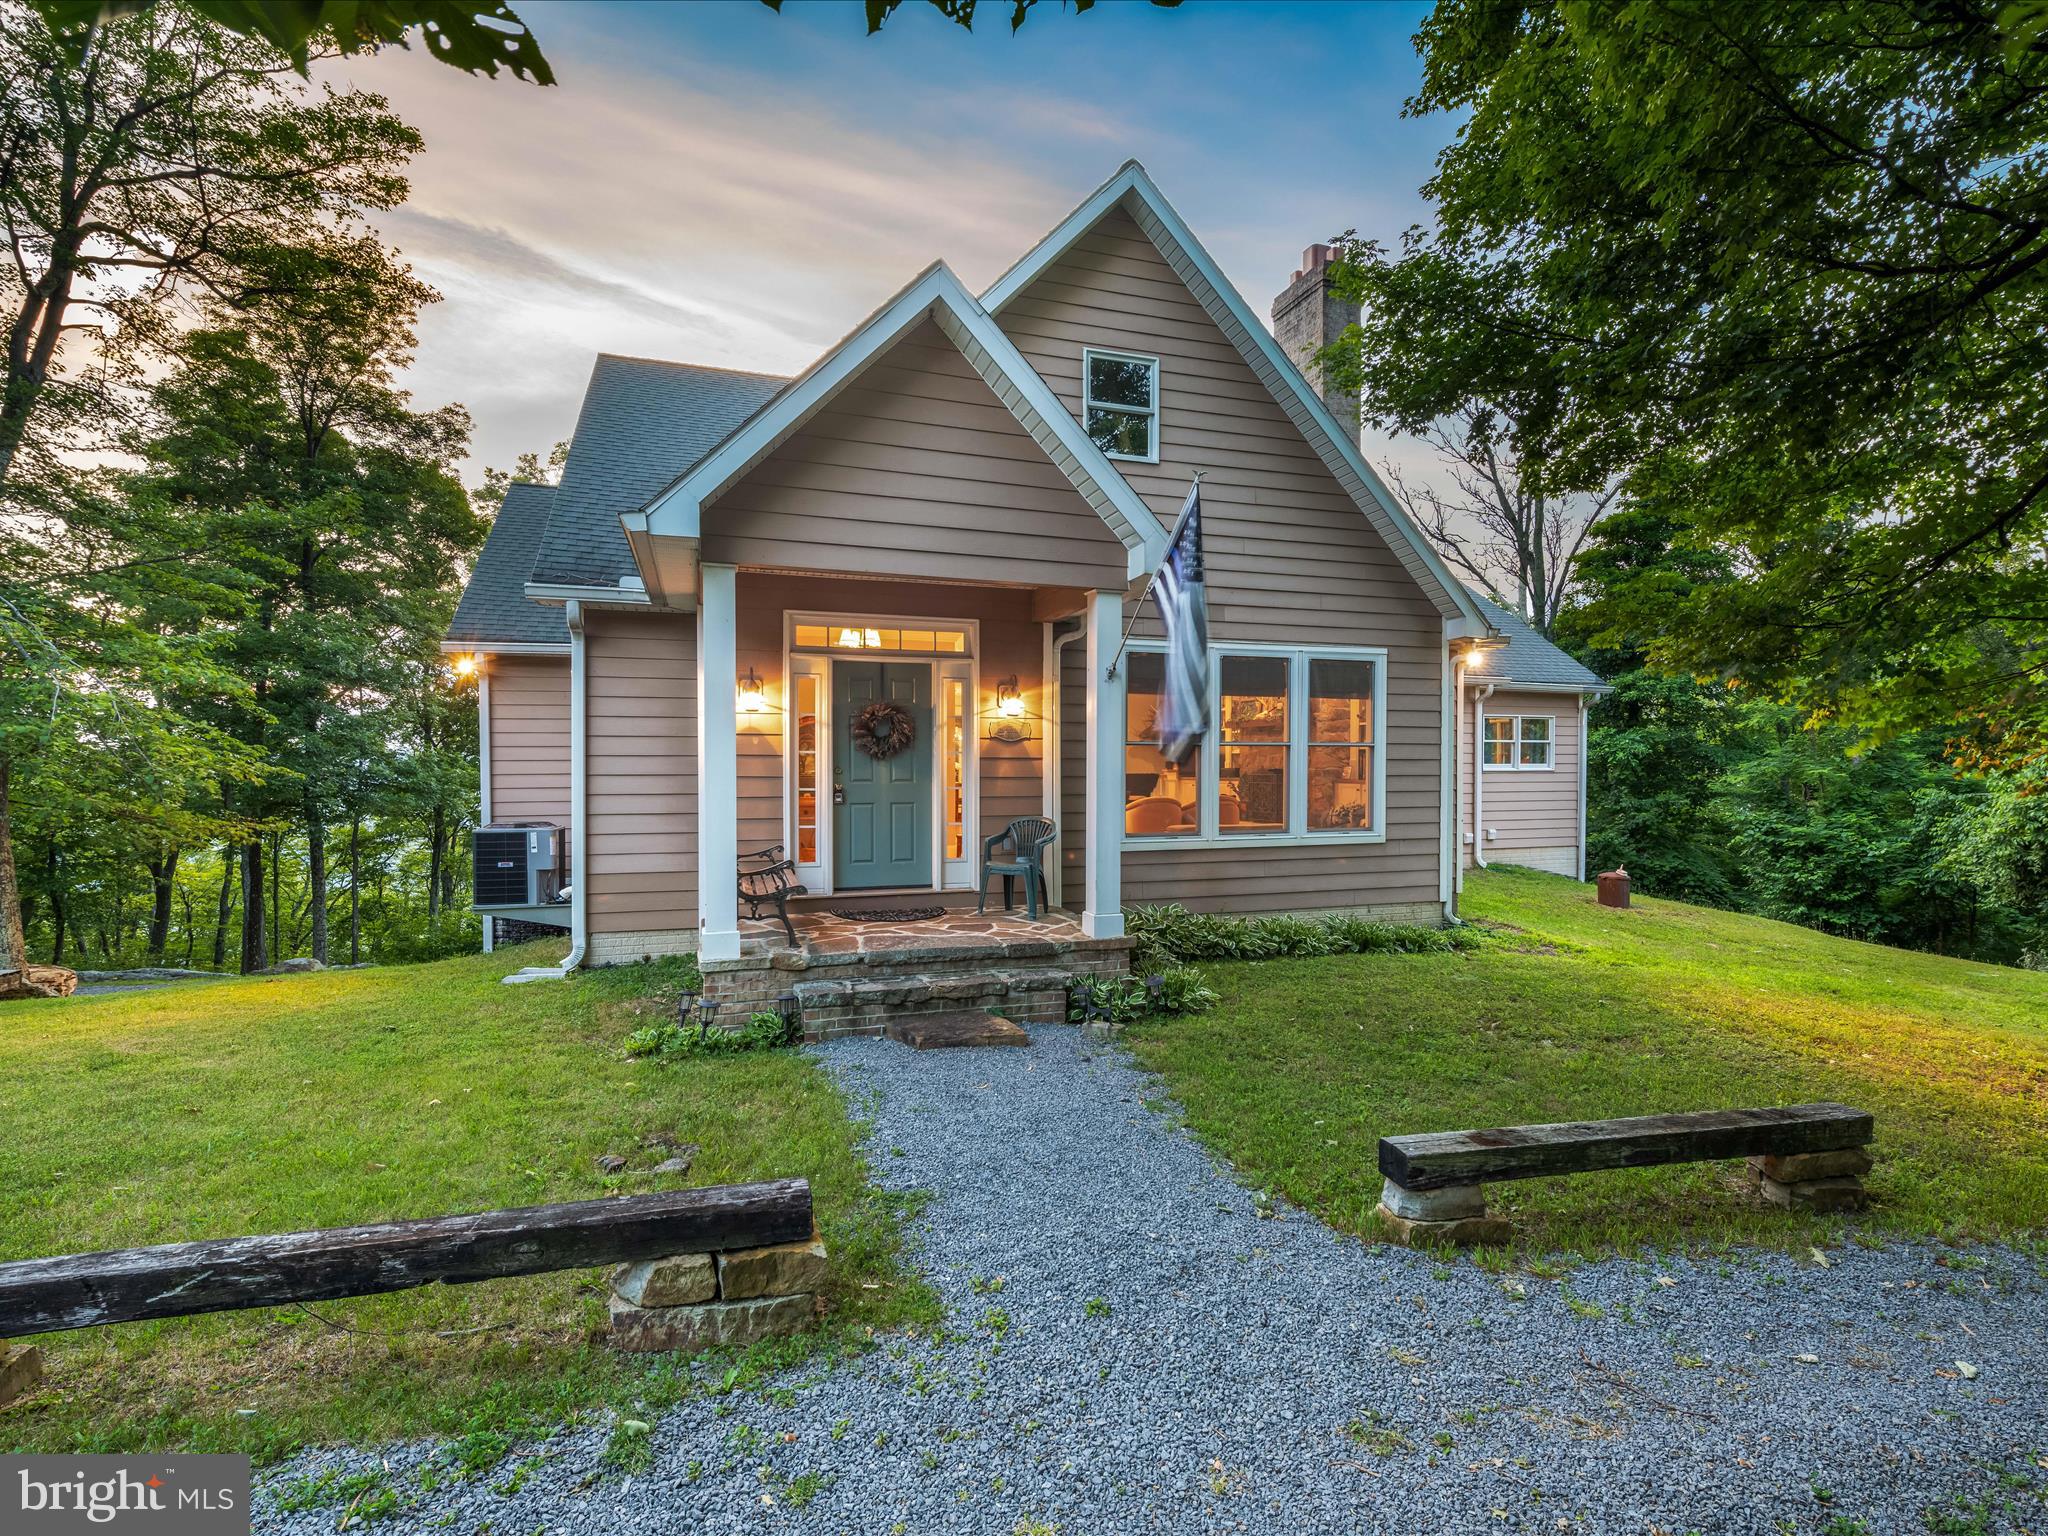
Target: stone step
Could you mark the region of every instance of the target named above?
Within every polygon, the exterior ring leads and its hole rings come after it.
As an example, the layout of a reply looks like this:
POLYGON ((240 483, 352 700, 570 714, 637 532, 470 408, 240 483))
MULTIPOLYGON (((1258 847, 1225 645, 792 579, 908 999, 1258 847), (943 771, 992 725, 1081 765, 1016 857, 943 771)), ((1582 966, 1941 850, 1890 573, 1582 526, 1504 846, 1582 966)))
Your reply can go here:
POLYGON ((1030 1043, 1027 1033, 1010 1019, 985 1011, 959 1011, 898 1018, 886 1028, 887 1037, 919 1050, 985 1046, 1025 1046, 1030 1043))

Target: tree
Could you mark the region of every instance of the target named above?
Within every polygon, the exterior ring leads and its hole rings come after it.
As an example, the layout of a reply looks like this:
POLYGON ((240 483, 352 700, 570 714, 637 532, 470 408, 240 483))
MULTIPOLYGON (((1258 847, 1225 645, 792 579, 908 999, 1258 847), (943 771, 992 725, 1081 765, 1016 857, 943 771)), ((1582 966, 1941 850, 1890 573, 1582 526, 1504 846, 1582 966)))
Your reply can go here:
POLYGON ((175 6, 87 27, 78 55, 34 13, 0 5, 0 175, 0 214, 13 258, 0 272, 8 328, 4 391, 0 393, 0 493, 14 492, 16 459, 25 451, 101 448, 120 403, 117 392, 151 350, 174 338, 176 305, 190 292, 227 299, 262 280, 247 267, 249 254, 299 244, 332 220, 398 204, 406 193, 402 167, 421 142, 374 94, 310 90, 268 45, 245 41, 175 6))
MULTIPOLYGON (((409 46, 408 34, 417 29, 435 58, 458 69, 495 77, 501 66, 540 85, 554 84, 552 71, 527 27, 503 0, 282 0, 184 0, 189 9, 228 31, 266 42, 291 59, 301 75, 307 74, 315 48, 350 55, 388 45, 409 46)), ((50 28, 82 52, 82 36, 105 18, 147 10, 159 0, 31 0, 50 28)))
MULTIPOLYGON (((1432 422, 1421 433, 1436 449, 1450 484, 1409 483, 1400 470, 1388 464, 1381 469, 1418 524, 1455 571, 1502 606, 1515 610, 1547 636, 1564 605, 1574 577, 1574 566, 1589 534, 1615 498, 1615 486, 1590 494, 1555 496, 1525 480, 1489 409, 1469 406, 1454 423, 1432 422)), ((1349 338, 1336 344, 1356 357, 1359 341, 1349 338)))
POLYGON ((480 514, 493 518, 500 508, 511 485, 517 483, 552 485, 557 484, 568 455, 569 444, 566 440, 555 443, 544 461, 538 453, 530 450, 518 455, 511 470, 488 467, 483 472, 481 487, 471 492, 472 504, 480 514))
POLYGON ((1373 320, 1362 368, 1369 394, 1402 421, 1430 421, 1480 400, 1499 409, 1523 477, 1548 492, 1624 479, 1628 498, 1680 525, 1683 539, 1724 554, 1734 579, 1702 585, 1667 615, 1654 654, 1665 667, 1735 677, 1872 737, 1939 727, 1959 732, 1975 762, 2015 761, 2048 749, 2048 398, 2048 49, 2003 30, 1995 0, 1864 0, 1828 6, 1773 0, 1733 7, 1655 0, 1620 7, 1444 0, 1421 28, 1425 80, 1409 110, 1460 113, 1463 124, 1426 189, 1438 214, 1435 234, 1412 233, 1398 257, 1362 250, 1373 320))
MULTIPOLYGON (((152 392, 158 431, 133 446, 149 468, 136 484, 187 507, 228 509, 257 590, 226 651, 251 690, 219 723, 289 775, 268 782, 240 814, 250 826, 300 828, 306 837, 311 948, 316 959, 328 958, 326 833, 336 813, 359 814, 367 738, 360 721, 377 720, 388 753, 418 745, 417 714, 399 708, 416 687, 414 656, 434 644, 452 609, 460 564, 480 545, 484 531, 453 473, 470 431, 461 407, 418 413, 395 383, 414 346, 414 316, 436 296, 370 235, 334 232, 303 244, 249 255, 250 268, 269 277, 253 294, 211 307, 216 326, 188 337, 186 364, 152 392)), ((275 872, 277 845, 258 836, 243 846, 244 969, 262 969, 275 939, 260 899, 266 865, 275 872)))

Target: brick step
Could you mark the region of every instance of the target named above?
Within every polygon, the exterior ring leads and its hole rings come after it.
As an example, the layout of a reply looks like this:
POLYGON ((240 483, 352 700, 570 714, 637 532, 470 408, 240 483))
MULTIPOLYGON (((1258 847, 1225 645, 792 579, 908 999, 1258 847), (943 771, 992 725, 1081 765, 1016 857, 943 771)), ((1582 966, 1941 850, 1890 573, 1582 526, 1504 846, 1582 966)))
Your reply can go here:
POLYGON ((793 989, 802 1012, 806 1038, 816 1040, 852 1034, 879 1035, 895 1021, 992 1010, 1024 1024, 1064 1022, 1071 974, 1059 970, 1031 968, 988 972, 970 976, 947 974, 800 981, 793 989))
POLYGON ((1008 1047, 1029 1046, 1030 1040, 1025 1031, 1008 1017, 985 1011, 955 1011, 896 1018, 886 1026, 887 1037, 919 1050, 972 1047, 1008 1047))

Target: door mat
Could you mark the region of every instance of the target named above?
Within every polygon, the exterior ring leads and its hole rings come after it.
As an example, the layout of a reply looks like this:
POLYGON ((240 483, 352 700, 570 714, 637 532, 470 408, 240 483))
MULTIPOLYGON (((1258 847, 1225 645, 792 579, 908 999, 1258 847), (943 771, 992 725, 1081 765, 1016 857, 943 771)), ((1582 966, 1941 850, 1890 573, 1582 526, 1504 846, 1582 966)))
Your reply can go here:
POLYGON ((910 922, 936 919, 946 915, 947 909, 941 906, 892 908, 840 908, 828 909, 831 916, 854 922, 910 922))

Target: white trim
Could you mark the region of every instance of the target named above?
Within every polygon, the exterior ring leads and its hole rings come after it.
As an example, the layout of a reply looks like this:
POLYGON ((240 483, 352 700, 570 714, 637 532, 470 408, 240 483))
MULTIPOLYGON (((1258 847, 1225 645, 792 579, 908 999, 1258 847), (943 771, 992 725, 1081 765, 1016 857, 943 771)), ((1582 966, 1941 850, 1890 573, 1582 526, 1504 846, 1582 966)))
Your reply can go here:
POLYGON ((1509 692, 1543 693, 1575 696, 1588 694, 1596 696, 1603 696, 1614 691, 1612 685, 1603 684, 1564 684, 1524 683, 1495 672, 1488 672, 1485 676, 1501 690, 1509 692))
MULTIPOLYGON (((1358 448, 1356 428, 1346 434, 1271 333, 1257 318, 1140 164, 1131 159, 981 296, 983 307, 996 314, 1116 206, 1124 205, 1156 241, 1163 235, 1203 281, 1188 287, 1258 374, 1261 361, 1273 376, 1263 381, 1341 480, 1354 482, 1353 498, 1397 553, 1407 550, 1414 564, 1439 590, 1432 594, 1445 617, 1467 621, 1478 635, 1490 634, 1493 628, 1464 586, 1455 579, 1358 448)), ((1172 265, 1173 251, 1161 251, 1172 265)))
POLYGON ((612 606, 635 607, 651 606, 651 601, 643 586, 631 588, 615 586, 527 582, 523 589, 523 595, 530 600, 545 602, 581 601, 586 607, 605 607, 612 606))
POLYGON ((1086 433, 1088 412, 1093 408, 1146 418, 1149 423, 1149 453, 1142 455, 1119 453, 1103 448, 1104 456, 1114 462, 1133 462, 1157 465, 1160 461, 1161 401, 1162 364, 1158 357, 1122 350, 1083 346, 1081 367, 1082 395, 1081 425, 1086 433), (1114 402, 1098 402, 1091 398, 1091 362, 1098 357, 1121 362, 1141 363, 1150 366, 1151 398, 1146 407, 1136 407, 1114 402))
POLYGON ((1535 712, 1501 712, 1483 711, 1480 718, 1480 733, 1475 739, 1475 756, 1484 772, 1521 773, 1553 772, 1556 766, 1557 744, 1556 715, 1535 712), (1506 763, 1493 763, 1485 760, 1488 741, 1483 727, 1493 719, 1513 720, 1514 728, 1508 743, 1513 747, 1513 761, 1506 763), (1538 765, 1520 761, 1523 738, 1523 721, 1544 720, 1548 728, 1546 760, 1538 765))
POLYGON ((734 959, 741 953, 738 927, 736 566, 707 563, 700 567, 702 584, 698 613, 697 731, 699 957, 707 960, 734 959))
MULTIPOLYGON (((1385 647, 1298 645, 1255 642, 1212 642, 1210 648, 1210 717, 1218 726, 1204 735, 1198 787, 1198 834, 1124 835, 1124 846, 1133 852, 1191 847, 1218 848, 1373 845, 1386 843, 1386 800, 1388 652, 1385 647), (1287 741, 1288 830, 1225 834, 1220 826, 1221 662, 1225 656, 1272 656, 1287 660, 1290 722, 1287 741), (1366 744, 1372 751, 1374 825, 1370 828, 1309 830, 1307 823, 1309 748, 1344 744, 1312 742, 1308 700, 1310 662, 1317 660, 1364 660, 1374 664, 1373 737, 1366 744)), ((1138 640, 1126 645, 1126 653, 1164 654, 1162 641, 1138 640)), ((1127 751, 1130 741, 1119 740, 1119 748, 1127 751)))
MULTIPOLYGON (((492 820, 490 679, 488 667, 479 667, 478 672, 479 741, 479 826, 489 826, 492 820)), ((482 949, 486 955, 494 952, 494 921, 488 913, 481 916, 482 949)))
POLYGON ((788 645, 786 628, 783 656, 784 699, 784 845, 788 856, 797 866, 799 879, 813 895, 834 895, 832 881, 833 825, 829 770, 831 750, 831 672, 829 656, 810 652, 792 652, 788 645), (814 728, 814 771, 815 860, 802 861, 797 823, 797 733, 799 713, 797 683, 799 676, 814 678, 819 693, 814 728))
POLYGON ((1164 551, 1165 533, 1158 521, 984 309, 944 263, 935 263, 784 389, 645 508, 647 532, 655 536, 695 539, 701 535, 701 511, 857 378, 894 343, 928 317, 933 319, 1126 547, 1128 574, 1135 576, 1153 570, 1164 551))
POLYGON ((1086 649, 1088 676, 1086 752, 1086 827, 1088 840, 1082 930, 1087 937, 1121 937, 1125 929, 1121 909, 1121 865, 1123 845, 1124 767, 1124 685, 1121 671, 1111 675, 1112 660, 1123 624, 1124 593, 1098 590, 1089 594, 1086 615, 1086 649))
POLYGON ((486 641, 463 641, 444 639, 438 647, 443 654, 471 654, 482 657, 498 655, 568 656, 572 650, 569 643, 542 643, 486 641))

